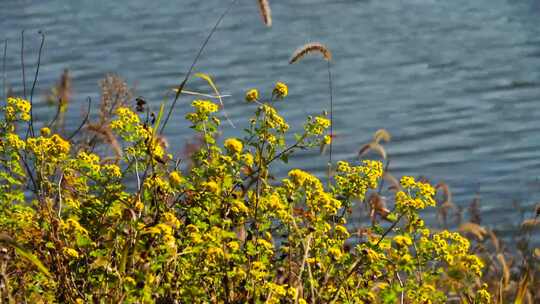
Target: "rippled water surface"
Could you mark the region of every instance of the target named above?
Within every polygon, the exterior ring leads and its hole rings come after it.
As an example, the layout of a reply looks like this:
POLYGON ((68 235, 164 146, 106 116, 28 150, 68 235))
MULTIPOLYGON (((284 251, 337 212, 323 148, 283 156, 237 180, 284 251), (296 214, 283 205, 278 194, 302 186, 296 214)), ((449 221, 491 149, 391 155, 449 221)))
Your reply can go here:
MULTIPOLYGON (((339 1, 319 0, 271 1, 275 26, 268 30, 261 24, 255 0, 240 0, 226 18, 204 52, 195 70, 211 74, 223 92, 234 96, 225 100, 229 117, 239 126, 245 125, 253 108, 243 102, 243 89, 259 87, 268 94, 277 79, 290 85, 290 98, 278 106, 293 125, 300 125, 306 114, 315 114, 328 107, 326 64, 314 57, 290 67, 287 62, 296 47, 310 41, 320 41, 328 45, 334 54, 335 130, 338 136, 335 142, 336 158, 352 160, 361 144, 367 142, 375 130, 386 127, 392 134, 394 140, 386 146, 391 158, 390 170, 397 174, 424 175, 435 181, 446 181, 453 190, 456 204, 465 208, 475 195, 480 195, 485 223, 507 227, 520 221, 519 213, 512 201, 519 201, 522 208, 531 209, 540 193, 540 2, 533 0, 343 0, 339 1)), ((72 71, 76 100, 71 107, 67 121, 69 128, 75 129, 79 123, 86 96, 98 100, 98 82, 108 71, 120 74, 155 107, 164 97, 168 89, 179 82, 209 30, 229 2, 224 0, 164 0, 158 1, 126 0, 106 1, 102 0, 60 1, 1 0, 0 5, 0 39, 8 39, 7 80, 17 93, 22 90, 19 60, 20 30, 26 29, 27 70, 33 69, 39 44, 38 30, 43 30, 47 36, 37 91, 40 98, 55 82, 65 67, 72 71)), ((168 130, 169 141, 178 148, 193 134, 181 118, 188 108, 189 99, 182 99, 168 130)), ((315 152, 303 153, 293 159, 291 165, 306 167, 323 174, 325 159, 315 152)), ((36 105, 40 122, 50 119, 54 110, 43 103, 36 105)), ((203 82, 191 81, 188 89, 208 91, 203 82)), ((229 127, 225 134, 238 135, 242 127, 233 130, 229 127)))

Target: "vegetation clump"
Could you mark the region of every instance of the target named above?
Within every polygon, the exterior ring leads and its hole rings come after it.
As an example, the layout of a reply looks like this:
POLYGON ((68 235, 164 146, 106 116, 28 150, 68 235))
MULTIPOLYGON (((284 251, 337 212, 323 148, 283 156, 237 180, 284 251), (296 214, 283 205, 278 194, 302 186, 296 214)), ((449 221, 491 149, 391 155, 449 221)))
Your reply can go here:
POLYGON ((98 153, 45 127, 35 136, 20 136, 29 124, 29 103, 22 98, 10 98, 2 109, 5 116, 0 124, 0 163, 3 168, 0 175, 0 227, 3 249, 0 261, 0 296, 8 302, 139 303, 263 303, 446 303, 450 297, 457 297, 468 303, 490 303, 490 296, 481 280, 484 261, 470 252, 470 241, 455 232, 429 230, 417 212, 435 205, 435 190, 429 183, 406 176, 394 187, 392 208, 383 212, 367 202, 378 193, 385 171, 381 161, 363 160, 358 163, 339 161, 332 175, 324 181, 303 169, 292 169, 283 180, 275 180, 273 170, 274 162, 285 161, 296 151, 320 146, 328 141, 330 120, 323 114, 307 118, 302 133, 294 135, 295 141, 287 144, 289 126, 273 105, 275 100, 287 97, 288 87, 279 81, 266 99, 253 89, 245 96, 255 109, 242 138, 227 138, 222 146, 217 138, 221 125, 218 104, 208 100, 195 100, 186 118, 203 141, 191 158, 189 168, 169 153, 158 133, 164 107, 155 115, 139 115, 130 105, 118 104, 108 125, 121 149, 121 153, 98 153), (373 208, 378 219, 355 231, 349 227, 352 211, 361 207, 373 208))

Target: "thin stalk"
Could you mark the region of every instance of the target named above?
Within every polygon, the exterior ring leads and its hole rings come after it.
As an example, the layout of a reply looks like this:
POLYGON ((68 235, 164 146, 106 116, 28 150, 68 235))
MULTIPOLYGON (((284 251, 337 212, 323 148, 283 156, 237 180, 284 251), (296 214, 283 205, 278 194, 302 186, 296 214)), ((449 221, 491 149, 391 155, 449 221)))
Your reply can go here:
POLYGON ((330 60, 327 60, 328 80, 329 86, 330 108, 330 140, 329 151, 328 172, 328 184, 330 185, 331 174, 332 170, 332 163, 333 143, 334 135, 333 128, 334 124, 333 115, 333 89, 332 80, 331 67, 330 60))
POLYGON ((224 18, 228 13, 237 0, 232 0, 229 5, 219 18, 201 46, 188 71, 179 86, 174 99, 170 107, 164 122, 159 132, 160 136, 163 133, 181 93, 189 78, 204 49, 205 49, 209 41, 213 35, 224 18))
POLYGON ((34 120, 33 111, 33 98, 35 87, 37 83, 40 68, 41 62, 42 53, 45 41, 45 34, 41 31, 37 32, 41 35, 41 42, 39 50, 38 55, 37 65, 31 89, 30 96, 30 122, 29 127, 31 135, 34 136, 34 129, 33 124, 34 120))
POLYGON ((22 77, 23 91, 23 95, 25 99, 27 98, 26 91, 26 80, 25 73, 24 54, 24 34, 25 30, 22 30, 21 35, 21 44, 20 57, 21 63, 22 77))
POLYGON ((7 52, 8 40, 6 39, 4 43, 3 59, 2 66, 3 66, 2 71, 3 75, 2 76, 2 83, 3 89, 2 89, 4 100, 7 100, 7 96, 6 79, 6 62, 7 52))

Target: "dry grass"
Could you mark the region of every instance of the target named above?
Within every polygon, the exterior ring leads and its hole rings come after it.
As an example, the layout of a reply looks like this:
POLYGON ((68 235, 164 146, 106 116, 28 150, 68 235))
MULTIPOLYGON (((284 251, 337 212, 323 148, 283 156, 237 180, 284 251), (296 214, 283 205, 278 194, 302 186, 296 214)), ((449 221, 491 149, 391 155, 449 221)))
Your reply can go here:
POLYGON ((268 0, 258 0, 258 4, 260 12, 263 22, 266 26, 271 27, 272 25, 272 18, 270 6, 268 0))
POLYGON ((318 42, 312 42, 314 43, 309 43, 302 46, 295 51, 289 61, 289 64, 293 64, 297 62, 303 58, 307 55, 313 53, 320 53, 326 61, 331 61, 332 59, 332 55, 329 49, 324 45, 318 42))
POLYGON ((387 155, 386 151, 383 146, 376 142, 371 142, 362 146, 358 153, 358 157, 360 158, 365 155, 370 151, 373 151, 377 153, 381 158, 386 159, 387 159, 387 155))

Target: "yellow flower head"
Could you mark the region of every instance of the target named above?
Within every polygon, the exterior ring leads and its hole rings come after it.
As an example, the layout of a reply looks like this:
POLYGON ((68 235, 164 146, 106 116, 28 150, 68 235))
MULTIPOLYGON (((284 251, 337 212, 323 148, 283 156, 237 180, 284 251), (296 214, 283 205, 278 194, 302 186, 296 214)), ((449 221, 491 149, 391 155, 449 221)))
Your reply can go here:
POLYGON ((224 144, 225 148, 231 152, 232 153, 239 153, 242 151, 243 147, 243 146, 242 142, 235 138, 230 138, 226 140, 225 140, 224 144))
POLYGON ((245 96, 245 100, 248 102, 253 102, 259 99, 259 93, 257 89, 252 89, 248 91, 245 96))
POLYGON ((215 193, 217 194, 220 189, 217 183, 213 181, 208 181, 210 182, 204 182, 203 185, 206 189, 206 190, 210 192, 215 193))
POLYGON ((23 121, 27 121, 30 120, 30 116, 29 111, 30 113, 31 106, 30 102, 22 98, 8 97, 6 107, 4 108, 5 116, 8 121, 13 121, 19 119, 23 121), (17 113, 20 115, 17 117, 17 113))
POLYGON ((48 137, 51 133, 51 132, 50 128, 46 127, 42 127, 44 128, 41 128, 40 132, 43 137, 48 137))
POLYGON ((176 171, 174 171, 169 174, 169 179, 172 186, 176 187, 180 186, 183 180, 182 176, 176 171))
POLYGON ((249 153, 244 153, 241 158, 243 162, 244 162, 246 166, 252 166, 254 161, 253 155, 249 153))
POLYGON ((400 247, 407 247, 412 245, 412 241, 410 237, 402 235, 398 235, 394 237, 394 240, 397 246, 400 247))
POLYGON ((202 114, 206 114, 213 113, 218 111, 218 105, 206 100, 196 100, 192 102, 192 105, 197 111, 198 112, 202 114))
POLYGON ((329 135, 325 135, 323 139, 323 143, 326 145, 327 145, 331 144, 332 140, 332 137, 329 135))
POLYGON ((13 133, 7 133, 6 136, 6 141, 9 147, 17 149, 23 149, 27 146, 26 145, 25 141, 20 138, 17 134, 13 133))
POLYGON ((277 98, 281 99, 287 96, 288 94, 288 89, 287 85, 281 82, 277 82, 273 90, 273 96, 274 94, 277 98))
POLYGON ((333 247, 328 249, 328 253, 337 260, 339 260, 343 255, 343 253, 341 249, 336 247, 333 247))
POLYGON ((79 254, 76 249, 65 247, 63 249, 64 256, 65 255, 72 258, 79 258, 79 254))
POLYGON ((400 181, 401 186, 405 188, 406 189, 413 187, 416 185, 416 182, 414 178, 410 176, 403 176, 400 181))

